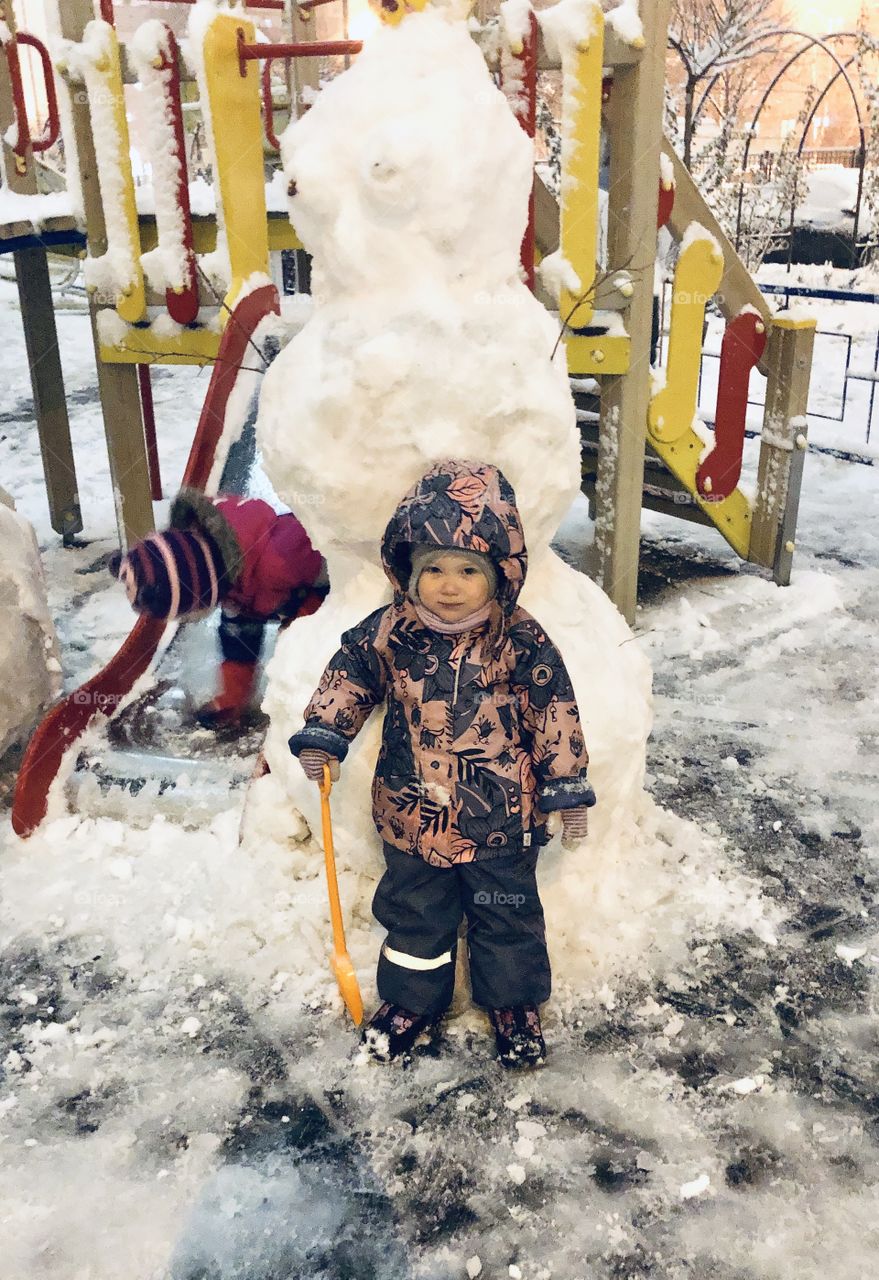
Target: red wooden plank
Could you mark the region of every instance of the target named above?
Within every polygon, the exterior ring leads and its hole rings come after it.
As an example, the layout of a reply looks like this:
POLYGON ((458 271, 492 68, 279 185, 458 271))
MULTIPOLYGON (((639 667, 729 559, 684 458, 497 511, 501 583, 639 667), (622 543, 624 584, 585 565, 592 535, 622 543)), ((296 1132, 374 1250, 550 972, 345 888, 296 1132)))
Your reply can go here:
POLYGON ((183 288, 179 293, 172 289, 166 290, 166 303, 170 316, 176 323, 187 325, 195 322, 199 308, 197 276, 187 172, 185 136, 178 64, 178 46, 173 30, 165 24, 167 49, 157 69, 161 73, 166 117, 172 121, 173 137, 172 153, 176 164, 176 199, 183 218, 183 236, 185 260, 183 288))
POLYGON ((659 230, 666 226, 670 219, 673 211, 675 201, 676 191, 675 187, 673 183, 667 187, 661 179, 660 181, 658 218, 657 225, 659 230))
POLYGON ((727 324, 721 352, 717 407, 715 422, 715 446, 699 467, 697 473, 697 491, 704 501, 719 501, 728 497, 737 487, 741 473, 750 379, 751 373, 762 357, 767 343, 766 326, 761 316, 746 311, 727 324))

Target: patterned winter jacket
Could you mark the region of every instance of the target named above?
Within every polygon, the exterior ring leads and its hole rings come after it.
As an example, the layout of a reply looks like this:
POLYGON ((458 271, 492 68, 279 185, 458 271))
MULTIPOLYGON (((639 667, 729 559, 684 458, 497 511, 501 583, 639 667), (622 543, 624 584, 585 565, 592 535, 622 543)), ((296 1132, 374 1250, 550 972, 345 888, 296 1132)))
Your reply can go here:
POLYGON ((331 659, 305 712, 305 727, 289 740, 294 755, 307 748, 322 749, 341 760, 375 706, 386 703, 382 743, 372 789, 373 819, 383 842, 440 867, 512 854, 546 844, 546 815, 553 810, 593 804, 596 800, 586 777, 588 758, 572 686, 559 652, 534 618, 516 604, 528 566, 524 538, 512 488, 500 471, 488 465, 450 461, 434 465, 404 498, 385 530, 381 560, 394 588, 394 600, 343 634, 341 647, 331 659), (412 545, 466 548, 490 554, 498 573, 498 589, 487 624, 458 636, 446 636, 424 626, 407 594, 412 545))

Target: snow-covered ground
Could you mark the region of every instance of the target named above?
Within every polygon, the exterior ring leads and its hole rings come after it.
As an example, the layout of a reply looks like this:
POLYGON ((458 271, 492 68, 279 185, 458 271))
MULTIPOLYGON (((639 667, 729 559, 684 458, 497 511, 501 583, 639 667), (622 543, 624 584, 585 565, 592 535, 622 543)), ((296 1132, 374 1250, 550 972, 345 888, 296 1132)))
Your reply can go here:
MULTIPOLYGON (((321 951, 326 932, 319 849, 283 811, 261 847, 240 853, 234 809, 194 831, 71 815, 21 845, 3 824, 0 986, 0 1232, 3 1280, 137 1280, 222 1278, 458 1276, 755 1280, 862 1280, 879 1266, 877 1167, 877 778, 876 638, 879 613, 879 486, 876 469, 814 453, 808 458, 794 585, 783 591, 737 560, 713 531, 645 515, 643 601, 633 639, 654 663, 655 726, 649 749, 649 786, 661 806, 653 835, 680 865, 678 886, 647 920, 620 921, 645 940, 642 956, 615 967, 613 939, 594 936, 597 980, 589 991, 561 991, 545 1017, 553 1055, 541 1074, 513 1079, 493 1063, 486 1023, 460 996, 444 1044, 401 1071, 360 1066, 327 969, 300 980, 293 947, 321 951)), ((68 688, 79 683, 113 653, 132 623, 124 595, 103 568, 114 543, 114 517, 86 316, 62 312, 59 327, 82 497, 86 546, 64 550, 48 525, 19 318, 4 284, 0 312, 7 392, 0 421, 0 476, 38 532, 68 688)), ((209 374, 167 367, 154 373, 165 491, 174 492, 209 374)), ((576 502, 556 541, 573 560, 592 535, 584 503, 576 502)), ((819 389, 838 374, 831 346, 815 372, 819 389)), ((366 957, 380 935, 359 929, 354 940, 366 957)))
MULTIPOLYGON (((797 210, 796 221, 797 225, 852 235, 854 226, 854 212, 857 207, 860 176, 859 170, 838 165, 822 165, 808 172, 805 177, 806 192, 797 210)), ((868 234, 872 229, 872 217, 863 199, 859 220, 859 237, 868 234)))

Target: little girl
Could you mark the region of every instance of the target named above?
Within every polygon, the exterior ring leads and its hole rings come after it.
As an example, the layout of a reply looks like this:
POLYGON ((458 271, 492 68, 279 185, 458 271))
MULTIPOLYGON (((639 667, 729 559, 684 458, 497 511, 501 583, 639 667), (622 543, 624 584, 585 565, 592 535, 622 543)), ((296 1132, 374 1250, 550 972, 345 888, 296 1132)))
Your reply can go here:
POLYGON ((459 925, 465 917, 473 1000, 489 1011, 501 1062, 508 1066, 539 1066, 547 1054, 537 1007, 550 996, 551 975, 535 872, 539 849, 547 843, 546 815, 561 809, 566 844, 587 835, 587 808, 596 802, 586 776, 588 759, 571 682, 560 655, 538 623, 516 603, 526 574, 526 550, 513 490, 501 472, 487 464, 450 461, 434 465, 403 499, 387 527, 382 544, 382 562, 394 589, 394 600, 342 635, 342 646, 329 662, 290 746, 310 779, 319 779, 328 761, 334 774, 373 708, 384 701, 387 711, 372 792, 374 818, 387 866, 374 897, 373 913, 388 932, 378 963, 378 991, 383 1002, 362 1035, 370 1055, 386 1061, 407 1051, 422 1032, 437 1023, 452 999, 459 925))
POLYGON ((182 489, 171 506, 169 530, 151 534, 133 546, 126 556, 111 556, 110 571, 124 583, 131 604, 137 611, 161 619, 174 619, 221 607, 218 635, 221 653, 220 686, 214 698, 198 712, 197 719, 207 727, 236 726, 250 708, 258 673, 258 663, 267 622, 280 619, 282 625, 316 611, 329 591, 323 557, 312 547, 305 529, 292 513, 277 514, 265 500, 228 495, 210 498, 198 490, 182 489))

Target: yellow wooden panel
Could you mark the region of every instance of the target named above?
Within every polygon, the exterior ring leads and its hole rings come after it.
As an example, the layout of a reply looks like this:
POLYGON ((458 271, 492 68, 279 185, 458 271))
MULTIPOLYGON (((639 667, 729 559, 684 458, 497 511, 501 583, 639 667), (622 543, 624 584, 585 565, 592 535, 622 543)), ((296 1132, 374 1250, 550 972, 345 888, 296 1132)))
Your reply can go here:
POLYGON ((789 330, 800 330, 817 329, 817 318, 810 316, 791 316, 782 312, 773 316, 771 323, 774 328, 789 330))
POLYGON ((590 290, 595 281, 599 208, 599 182, 604 31, 604 18, 597 5, 591 19, 594 25, 592 37, 573 53, 574 67, 565 65, 566 97, 570 94, 571 101, 565 103, 565 134, 562 145, 562 169, 560 227, 561 252, 579 279, 580 289, 576 296, 563 286, 560 295, 560 316, 572 327, 583 328, 590 323, 594 308, 590 298, 578 302, 578 298, 590 290))
POLYGON ((738 489, 723 501, 704 501, 697 492, 697 470, 706 444, 693 428, 697 412, 699 374, 701 365, 704 320, 706 307, 720 285, 724 269, 724 257, 714 239, 702 238, 692 241, 681 254, 675 274, 666 383, 651 399, 648 414, 648 438, 652 447, 740 556, 747 558, 751 539, 752 511, 748 498, 738 489))
POLYGON ((697 493, 696 476, 700 458, 705 449, 705 442, 689 427, 673 441, 664 441, 651 438, 651 445, 673 473, 685 486, 719 531, 742 558, 747 559, 750 545, 752 517, 751 505, 746 495, 737 489, 725 500, 717 502, 705 502, 697 493))
MULTIPOLYGON (((269 214, 267 227, 268 247, 270 251, 292 250, 305 248, 285 214, 269 214)), ((216 247, 217 232, 215 218, 193 218, 193 242, 196 254, 212 253, 216 247)), ((142 215, 140 220, 142 251, 147 252, 158 244, 155 218, 151 215, 142 215)))
POLYGON ((570 376, 598 376, 621 375, 629 372, 631 361, 631 342, 629 336, 605 335, 591 336, 572 334, 566 334, 566 345, 570 376))
POLYGON ((130 161, 131 148, 126 113, 119 41, 115 30, 111 28, 107 33, 110 44, 110 57, 106 65, 96 67, 104 79, 105 90, 111 103, 115 130, 120 152, 126 161, 120 172, 125 229, 134 270, 134 278, 125 289, 117 304, 119 315, 130 324, 142 319, 146 310, 145 284, 140 259, 141 251, 134 182, 130 161))
POLYGON ((155 363, 170 364, 205 364, 214 362, 218 354, 221 334, 208 329, 186 329, 181 333, 172 337, 160 337, 147 328, 131 328, 122 344, 115 346, 100 345, 100 360, 110 364, 155 363))
POLYGON ((245 64, 246 76, 239 75, 238 32, 242 32, 246 43, 255 43, 255 27, 243 14, 218 13, 205 34, 203 53, 209 103, 214 126, 215 167, 214 177, 225 228, 231 267, 231 284, 225 302, 231 310, 244 283, 253 273, 268 273, 269 248, 263 160, 259 64, 252 61, 245 64))
POLYGON ((268 236, 269 250, 274 251, 303 249, 304 247, 295 230, 286 216, 280 217, 270 215, 268 223, 268 236))
POLYGON ((692 241, 681 254, 675 271, 666 380, 665 387, 651 398, 648 414, 648 432, 651 443, 677 440, 690 428, 696 415, 702 353, 703 331, 706 306, 718 289, 723 274, 724 262, 723 256, 713 239, 702 238, 692 241))

